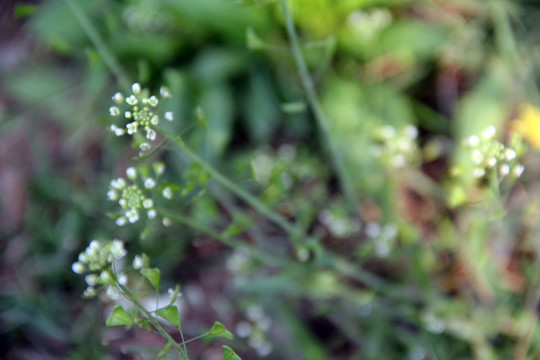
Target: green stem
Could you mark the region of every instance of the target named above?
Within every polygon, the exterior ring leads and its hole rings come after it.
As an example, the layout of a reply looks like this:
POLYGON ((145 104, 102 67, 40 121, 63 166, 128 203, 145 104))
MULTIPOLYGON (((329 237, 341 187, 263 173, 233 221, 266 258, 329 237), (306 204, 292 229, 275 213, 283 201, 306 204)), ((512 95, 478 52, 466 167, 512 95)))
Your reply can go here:
POLYGON ((195 220, 181 215, 176 214, 166 210, 159 210, 160 214, 166 217, 174 220, 184 225, 206 234, 228 246, 235 249, 243 250, 250 254, 254 258, 269 265, 276 266, 286 266, 286 262, 282 259, 261 251, 256 248, 255 247, 240 243, 218 233, 209 228, 207 225, 201 224, 195 220))
POLYGON ((314 84, 308 69, 300 47, 298 36, 295 29, 293 19, 287 4, 287 0, 281 0, 281 3, 285 19, 287 32, 289 38, 294 59, 299 73, 302 86, 306 94, 308 102, 312 110, 319 129, 323 135, 324 142, 330 155, 333 164, 337 173, 341 187, 350 210, 353 211, 359 206, 359 198, 357 194, 346 170, 345 164, 340 154, 338 147, 331 134, 329 122, 318 100, 314 84))
POLYGON ((126 91, 130 88, 130 83, 127 76, 118 62, 108 49, 105 43, 92 23, 89 18, 85 13, 76 0, 65 0, 73 14, 99 53, 110 70, 116 77, 121 87, 126 91))
POLYGON ((176 143, 189 158, 203 167, 212 177, 215 180, 242 199, 260 213, 268 218, 285 230, 289 234, 294 245, 299 246, 299 239, 303 234, 302 230, 292 224, 286 219, 261 202, 255 197, 227 178, 212 166, 192 151, 184 142, 181 138, 170 133, 162 129, 158 129, 162 134, 172 141, 176 143))
POLYGON ((129 289, 124 286, 118 284, 119 291, 140 310, 144 314, 147 319, 159 332, 166 340, 174 346, 182 357, 189 360, 189 357, 180 344, 177 343, 170 335, 152 315, 137 299, 131 292, 129 289))

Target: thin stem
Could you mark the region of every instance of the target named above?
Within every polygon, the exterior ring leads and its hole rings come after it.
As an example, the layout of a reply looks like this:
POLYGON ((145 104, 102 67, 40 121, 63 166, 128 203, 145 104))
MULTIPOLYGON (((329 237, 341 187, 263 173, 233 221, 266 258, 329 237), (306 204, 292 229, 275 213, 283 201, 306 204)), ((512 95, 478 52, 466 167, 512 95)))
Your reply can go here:
POLYGON ((89 18, 85 13, 76 0, 65 0, 73 14, 99 53, 110 70, 116 77, 121 87, 125 90, 129 89, 130 85, 129 79, 116 59, 109 51, 105 43, 92 23, 89 18))
POLYGON ((299 237, 303 235, 303 231, 299 228, 295 226, 282 216, 274 211, 249 193, 223 175, 212 166, 192 151, 184 142, 181 138, 170 133, 162 129, 157 129, 171 141, 175 142, 190 159, 203 167, 212 177, 216 181, 245 201, 257 211, 271 220, 291 235, 291 240, 294 245, 298 246, 299 237))
POLYGON ((189 357, 180 344, 177 343, 170 335, 152 315, 136 298, 129 289, 124 286, 118 284, 119 291, 140 310, 144 314, 147 319, 159 332, 166 340, 174 346, 182 357, 189 360, 189 357))
POLYGON ((351 211, 355 210, 359 204, 359 198, 357 194, 346 170, 345 164, 336 143, 333 138, 330 129, 329 122, 318 100, 314 84, 308 69, 300 47, 298 36, 295 29, 293 19, 287 4, 287 0, 281 0, 281 3, 285 19, 287 31, 293 55, 300 77, 301 82, 307 97, 308 102, 312 110, 319 129, 323 135, 324 142, 330 155, 333 164, 337 173, 339 180, 346 201, 351 211))

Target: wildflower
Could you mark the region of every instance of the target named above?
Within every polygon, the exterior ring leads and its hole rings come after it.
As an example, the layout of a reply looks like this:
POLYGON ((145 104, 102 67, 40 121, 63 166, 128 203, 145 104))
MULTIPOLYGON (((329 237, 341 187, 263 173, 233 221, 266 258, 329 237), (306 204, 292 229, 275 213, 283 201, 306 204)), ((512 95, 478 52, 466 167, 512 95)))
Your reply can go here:
POLYGON ((94 297, 97 293, 94 287, 88 287, 83 293, 83 297, 85 298, 89 298, 94 297))
POLYGON ((524 171, 525 169, 525 167, 523 165, 519 164, 515 166, 512 171, 513 173, 516 177, 520 177, 524 171))
POLYGON ((152 189, 155 185, 156 184, 155 180, 151 178, 147 178, 144 182, 144 186, 148 189, 152 189))
POLYGON ((145 142, 141 143, 139 147, 141 149, 139 150, 145 151, 150 149, 151 147, 149 143, 145 142))
POLYGON ((148 102, 152 107, 156 107, 158 105, 159 101, 155 96, 151 96, 148 100, 148 102))
POLYGON ((172 224, 170 220, 171 219, 165 218, 163 218, 162 222, 163 226, 168 227, 172 224))
POLYGON ((85 267, 82 263, 78 262, 76 262, 72 264, 72 268, 73 272, 77 274, 81 274, 85 271, 85 267))
POLYGON ((136 209, 129 209, 125 214, 130 223, 134 223, 138 221, 139 219, 139 215, 136 209))
POLYGON ((116 221, 117 226, 122 227, 120 226, 124 226, 127 222, 127 219, 124 217, 119 217, 116 221))
POLYGON ((96 274, 90 274, 85 276, 85 280, 88 285, 89 286, 91 287, 96 285, 98 281, 99 278, 98 277, 96 274))
POLYGON ((114 131, 116 136, 121 136, 125 134, 125 130, 120 128, 116 128, 118 129, 114 129, 116 130, 114 131))
POLYGON ((138 102, 137 98, 133 95, 132 95, 127 98, 126 97, 126 101, 129 105, 133 106, 137 104, 138 102))
POLYGON ((163 85, 160 89, 160 93, 162 97, 166 98, 170 98, 171 96, 171 94, 168 88, 164 86, 163 85))
POLYGON ((153 207, 153 203, 152 199, 145 199, 143 202, 143 207, 147 209, 149 209, 153 207))
POLYGON ((150 209, 147 213, 147 215, 149 219, 153 219, 155 218, 157 214, 156 210, 152 209, 150 209))
POLYGON ((112 116, 116 116, 120 115, 120 110, 115 106, 113 106, 109 108, 109 111, 112 116))
POLYGON ((124 97, 123 97, 122 93, 118 92, 113 95, 112 100, 118 104, 120 104, 124 101, 124 97))
POLYGON ((112 243, 111 245, 110 252, 114 257, 115 259, 119 259, 123 258, 126 254, 127 253, 125 249, 124 250, 124 245, 122 241, 115 239, 112 243))
POLYGON ((137 122, 133 122, 126 125, 127 131, 128 134, 132 135, 136 133, 138 128, 138 124, 137 122))
POLYGON ((122 274, 118 276, 117 280, 118 284, 123 285, 123 286, 127 285, 128 279, 126 275, 124 274, 122 274))
POLYGON ((142 88, 141 90, 141 85, 139 83, 135 83, 133 84, 132 85, 132 90, 133 94, 139 95, 138 94, 141 92, 142 88))
POLYGON ((154 130, 150 129, 148 129, 147 132, 146 137, 147 139, 152 141, 155 140, 156 136, 156 134, 154 130))
POLYGON ((110 200, 113 201, 117 199, 118 195, 116 191, 114 189, 110 189, 107 193, 107 197, 109 201, 110 200))
POLYGON ((173 113, 171 112, 166 112, 164 116, 165 119, 169 121, 173 121, 173 113))
POLYGON ((136 255, 133 261, 133 267, 136 269, 140 269, 144 268, 144 262, 143 258, 139 255, 136 255))
POLYGON ((130 167, 126 169, 126 174, 129 179, 134 180, 136 177, 137 173, 135 169, 136 168, 130 167))
POLYGON ((167 188, 164 188, 162 193, 164 197, 168 199, 172 199, 173 194, 171 188, 169 187, 165 187, 167 188))

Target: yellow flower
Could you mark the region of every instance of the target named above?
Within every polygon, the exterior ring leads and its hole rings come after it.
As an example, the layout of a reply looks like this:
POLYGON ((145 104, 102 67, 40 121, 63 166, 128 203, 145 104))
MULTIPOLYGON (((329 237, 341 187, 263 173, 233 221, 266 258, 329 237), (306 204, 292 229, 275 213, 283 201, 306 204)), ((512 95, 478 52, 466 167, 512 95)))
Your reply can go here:
POLYGON ((540 109, 529 104, 525 104, 521 109, 519 113, 517 118, 513 121, 513 130, 520 135, 532 145, 535 149, 540 149, 540 109))

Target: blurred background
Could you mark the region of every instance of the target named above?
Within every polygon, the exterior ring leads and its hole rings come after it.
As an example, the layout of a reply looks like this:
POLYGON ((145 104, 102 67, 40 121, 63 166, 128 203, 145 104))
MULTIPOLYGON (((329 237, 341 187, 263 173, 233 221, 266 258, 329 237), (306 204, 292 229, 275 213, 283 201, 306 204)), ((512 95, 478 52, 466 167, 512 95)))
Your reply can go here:
MULTIPOLYGON (((540 60, 540 4, 533 0, 288 0, 301 41, 301 47, 341 157, 360 200, 352 211, 346 205, 321 132, 306 101, 290 49, 279 0, 59 0, 25 1, 0 0, 0 359, 155 359, 163 340, 141 329, 105 328, 104 321, 112 303, 80 298, 86 284, 70 268, 91 239, 125 239, 130 253, 147 252, 154 266, 160 267, 165 288, 181 284, 182 322, 188 337, 198 335, 218 319, 237 335, 231 346, 244 359, 539 359, 540 335, 537 330, 540 190, 536 181, 539 174, 540 118, 537 83, 540 60), (270 268, 190 228, 175 224, 168 228, 150 222, 119 229, 107 214, 114 209, 105 195, 111 179, 122 175, 138 151, 124 138, 115 137, 109 132, 111 96, 135 81, 156 92, 162 84, 168 86, 173 96, 166 105, 176 113, 172 127, 205 159, 277 211, 320 239, 321 244, 384 282, 384 291, 307 262, 288 268, 270 268), (465 137, 495 126, 501 142, 518 133, 530 147, 522 161, 526 169, 520 181, 502 184, 495 200, 487 182, 467 175, 466 153, 459 145, 465 137), (389 157, 383 129, 410 129, 405 157, 389 157), (205 114, 206 126, 197 126, 197 108, 205 114), (454 169, 464 169, 462 178, 454 176, 454 169)), ((167 143, 153 158, 166 163, 168 181, 192 181, 201 186, 200 196, 177 204, 177 210, 221 231, 236 223, 242 239, 266 251, 290 256, 286 234, 208 178, 167 143)), ((222 359, 220 343, 193 342, 189 348, 192 359, 222 359)))

